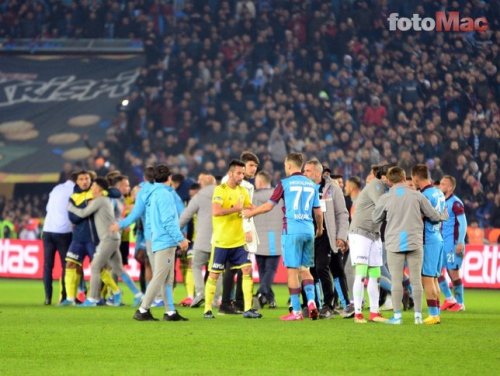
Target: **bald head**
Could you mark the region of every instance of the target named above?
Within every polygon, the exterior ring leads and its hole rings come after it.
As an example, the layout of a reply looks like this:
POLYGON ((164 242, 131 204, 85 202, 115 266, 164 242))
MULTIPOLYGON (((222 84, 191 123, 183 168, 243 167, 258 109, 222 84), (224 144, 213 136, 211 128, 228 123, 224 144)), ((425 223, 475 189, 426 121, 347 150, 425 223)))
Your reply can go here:
POLYGON ((214 176, 210 174, 204 173, 200 173, 198 177, 198 183, 200 184, 201 188, 203 188, 207 186, 216 184, 216 181, 214 176))

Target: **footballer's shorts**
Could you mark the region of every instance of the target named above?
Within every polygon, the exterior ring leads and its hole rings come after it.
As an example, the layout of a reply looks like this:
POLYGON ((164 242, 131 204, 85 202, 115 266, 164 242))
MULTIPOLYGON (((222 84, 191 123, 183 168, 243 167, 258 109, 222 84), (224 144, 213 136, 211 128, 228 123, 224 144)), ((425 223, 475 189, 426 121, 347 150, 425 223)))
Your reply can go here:
POLYGON ((443 265, 444 267, 445 265, 448 270, 457 270, 461 268, 463 261, 463 255, 458 255, 455 251, 456 247, 456 243, 451 243, 445 242, 444 245, 444 250, 443 254, 444 258, 443 261, 443 265))
POLYGON ((423 251, 423 255, 422 276, 427 277, 432 277, 436 278, 440 276, 443 265, 443 256, 444 246, 443 242, 437 242, 433 243, 428 243, 424 244, 423 251))
POLYGON ((85 256, 88 256, 91 261, 94 256, 96 248, 95 243, 88 241, 89 242, 72 241, 69 247, 66 257, 66 261, 72 262, 76 264, 82 266, 85 256))
POLYGON ((348 233, 350 252, 352 265, 367 265, 370 267, 379 267, 383 265, 383 249, 381 239, 373 240, 360 234, 348 233))
POLYGON ((303 267, 307 268, 314 267, 314 234, 282 234, 282 252, 284 265, 288 268, 298 268, 303 267))
POLYGON ((222 273, 225 269, 226 263, 230 263, 231 269, 238 269, 252 264, 250 257, 250 255, 246 250, 244 246, 239 246, 241 247, 227 248, 214 247, 212 251, 209 264, 209 268, 210 272, 217 273, 222 273))

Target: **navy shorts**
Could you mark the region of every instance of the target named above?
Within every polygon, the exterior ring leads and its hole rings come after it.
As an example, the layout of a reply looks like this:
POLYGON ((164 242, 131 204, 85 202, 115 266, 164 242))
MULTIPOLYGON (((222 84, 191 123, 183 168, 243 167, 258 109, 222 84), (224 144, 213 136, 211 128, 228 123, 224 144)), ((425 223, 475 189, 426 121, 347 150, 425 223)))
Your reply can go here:
POLYGON ((89 241, 87 242, 72 241, 70 245, 66 256, 66 260, 77 264, 82 266, 85 256, 88 256, 91 261, 95 253, 96 245, 95 247, 94 243, 89 241))
POLYGON ((224 271, 226 266, 226 262, 230 264, 232 269, 240 268, 244 266, 251 265, 250 254, 246 250, 244 246, 232 248, 224 248, 214 247, 212 251, 209 266, 210 264, 210 271, 216 273, 220 273, 224 271))

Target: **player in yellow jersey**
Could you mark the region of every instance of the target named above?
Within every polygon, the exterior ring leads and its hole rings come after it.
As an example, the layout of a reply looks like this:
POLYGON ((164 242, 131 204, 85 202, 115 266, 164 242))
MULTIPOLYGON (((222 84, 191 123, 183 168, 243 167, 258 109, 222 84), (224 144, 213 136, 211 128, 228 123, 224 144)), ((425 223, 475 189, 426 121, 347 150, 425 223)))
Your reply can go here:
POLYGON ((205 308, 204 317, 208 319, 214 319, 211 306, 215 293, 217 280, 228 262, 233 268, 241 268, 243 276, 244 318, 259 318, 263 316, 252 308, 253 289, 252 270, 249 254, 246 249, 245 233, 243 229, 242 209, 251 208, 252 204, 247 190, 240 185, 244 178, 245 164, 238 160, 233 160, 229 165, 227 182, 216 187, 212 199, 212 219, 213 227, 212 246, 213 246, 209 268, 210 273, 205 286, 205 308))

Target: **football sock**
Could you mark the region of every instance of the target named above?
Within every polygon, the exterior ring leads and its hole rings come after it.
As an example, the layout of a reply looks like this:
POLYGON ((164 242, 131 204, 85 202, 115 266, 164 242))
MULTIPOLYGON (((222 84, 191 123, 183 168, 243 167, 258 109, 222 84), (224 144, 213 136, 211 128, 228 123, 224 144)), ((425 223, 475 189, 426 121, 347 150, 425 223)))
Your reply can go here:
POLYGON ((78 289, 80 285, 80 283, 83 278, 83 274, 80 273, 78 269, 76 269, 76 277, 74 290, 75 298, 78 294, 78 289))
POLYGON ((131 278, 128 274, 128 273, 124 271, 121 275, 121 278, 123 282, 124 282, 134 295, 135 297, 139 291, 135 284, 131 278))
POLYGON ((207 279, 205 287, 205 307, 204 312, 206 312, 211 311, 212 307, 211 305, 215 295, 217 281, 211 277, 209 276, 207 279))
POLYGON ((355 277, 353 287, 353 295, 355 311, 355 314, 361 314, 362 309, 362 305, 364 294, 364 287, 363 278, 367 275, 368 267, 367 265, 355 265, 355 277))
POLYGON ((82 274, 79 274, 80 278, 79 278, 77 287, 77 291, 81 291, 86 292, 86 286, 84 278, 81 278, 82 274))
POLYGON ((440 298, 436 299, 436 306, 438 314, 439 317, 440 313, 440 299, 438 299, 440 298))
POLYGON ((460 304, 463 304, 464 300, 463 296, 464 292, 463 283, 462 284, 462 279, 459 278, 459 279, 453 281, 453 288, 456 301, 460 304))
POLYGON ((174 301, 173 288, 172 284, 166 284, 165 287, 165 292, 167 300, 167 302, 165 302, 165 309, 169 311, 175 311, 174 301))
POLYGON ((446 279, 444 276, 440 276, 438 279, 440 289, 443 293, 447 301, 448 300, 453 300, 453 298, 452 293, 449 287, 446 279))
POLYGON ((245 312, 251 309, 252 308, 253 290, 253 280, 251 274, 246 274, 248 275, 243 274, 242 277, 242 286, 244 302, 244 310, 245 312))
POLYGON ((353 293, 355 312, 356 314, 360 314, 362 310, 362 303, 363 299, 364 291, 363 277, 360 275, 356 275, 354 280, 353 289, 353 293))
POLYGON ((76 269, 72 268, 67 268, 65 274, 65 280, 67 300, 72 301, 74 301, 76 297, 77 283, 77 273, 76 269))
POLYGON ((301 293, 301 288, 299 287, 297 288, 289 288, 290 298, 292 308, 294 312, 301 312, 300 298, 299 297, 301 293))
POLYGON ((380 288, 384 289, 385 290, 390 293, 392 288, 392 285, 390 279, 385 276, 381 276, 380 281, 380 288))
POLYGON ((59 285, 59 301, 66 299, 66 291, 64 282, 64 278, 62 277, 58 279, 59 285))
POLYGON ((438 308, 436 305, 438 300, 430 299, 425 300, 427 301, 428 311, 430 316, 438 316, 439 314, 438 308))
POLYGON ((337 292, 340 303, 340 304, 344 309, 348 304, 348 303, 345 298, 341 284, 340 278, 334 278, 334 285, 335 289, 337 292))
MULTIPOLYGON (((315 286, 315 295, 317 298, 318 307, 322 307, 324 303, 324 301, 323 297, 324 297, 322 289, 322 285, 319 279, 317 281, 314 286, 315 286)), ((329 304, 330 304, 330 302, 326 302, 329 304)))
POLYGON ((368 283, 367 290, 369 298, 370 306, 370 312, 374 313, 378 313, 379 311, 379 296, 380 294, 378 286, 377 278, 370 277, 368 283))
POLYGON ((105 268, 106 269, 101 270, 100 276, 104 284, 112 290, 113 294, 120 292, 120 290, 114 279, 113 279, 111 271, 105 268))
POLYGON ((194 292, 195 288, 194 283, 193 272, 191 267, 190 267, 186 270, 185 279, 185 287, 187 292, 187 296, 192 298, 193 296, 194 298, 194 292))
POLYGON ((314 282, 311 278, 310 280, 303 280, 302 282, 303 288, 305 292, 307 299, 308 302, 313 301, 315 301, 315 293, 314 282))

